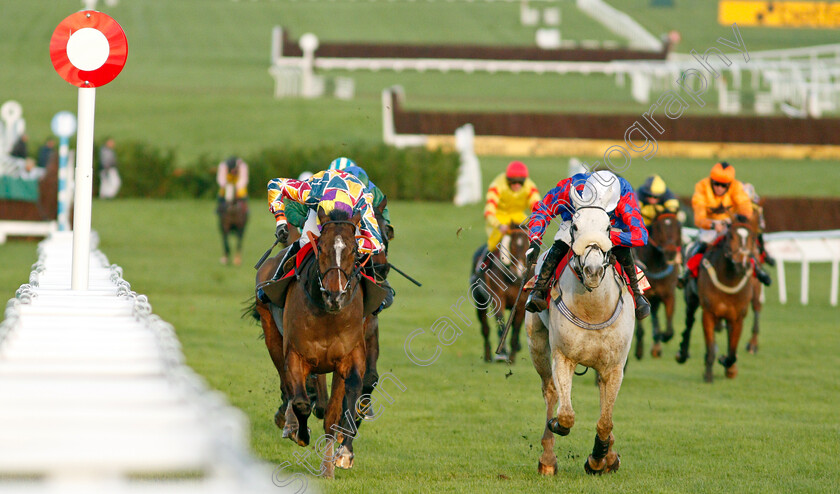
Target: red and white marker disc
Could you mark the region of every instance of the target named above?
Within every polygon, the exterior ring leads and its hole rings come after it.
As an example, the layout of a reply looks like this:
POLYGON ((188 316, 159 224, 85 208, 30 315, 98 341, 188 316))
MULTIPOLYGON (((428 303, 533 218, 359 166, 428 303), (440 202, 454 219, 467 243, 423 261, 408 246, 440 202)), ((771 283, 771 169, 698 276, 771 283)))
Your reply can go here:
POLYGON ((53 65, 60 76, 74 86, 91 88, 102 86, 113 80, 122 71, 127 58, 128 48, 126 36, 120 25, 112 17, 97 11, 82 11, 71 15, 62 20, 53 33, 50 43, 50 55, 53 65))

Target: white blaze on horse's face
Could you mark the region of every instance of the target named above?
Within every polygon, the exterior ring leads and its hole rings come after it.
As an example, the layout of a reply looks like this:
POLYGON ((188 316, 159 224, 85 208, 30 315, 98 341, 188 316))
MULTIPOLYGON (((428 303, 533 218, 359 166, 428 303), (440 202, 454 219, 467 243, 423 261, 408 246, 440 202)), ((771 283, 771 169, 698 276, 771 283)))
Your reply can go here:
POLYGON ((336 237, 335 243, 336 265, 339 266, 341 265, 341 256, 343 251, 346 246, 343 241, 341 237, 336 237))
POLYGON ((606 253, 612 249, 612 243, 609 236, 610 220, 605 210, 594 207, 578 209, 573 220, 573 239, 572 250, 578 258, 577 262, 579 263, 584 285, 590 288, 595 288, 601 284, 606 267, 606 253))
POLYGON ((750 257, 750 250, 748 247, 749 229, 742 227, 738 227, 735 231, 738 237, 739 243, 739 248, 733 258, 733 262, 740 263, 745 267, 750 257))

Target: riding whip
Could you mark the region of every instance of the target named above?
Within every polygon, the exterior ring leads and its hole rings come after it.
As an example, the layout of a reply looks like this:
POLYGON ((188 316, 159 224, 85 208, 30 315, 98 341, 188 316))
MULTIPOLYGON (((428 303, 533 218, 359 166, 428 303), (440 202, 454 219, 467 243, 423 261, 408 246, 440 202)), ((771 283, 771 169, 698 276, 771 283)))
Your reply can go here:
POLYGON ((389 266, 404 277, 416 285, 416 286, 420 287, 423 285, 390 263, 388 263, 389 266))
POLYGON ((262 256, 255 265, 253 269, 259 269, 259 268, 265 261, 270 254, 273 249, 280 241, 278 238, 274 243, 262 256))
POLYGON ((502 353, 508 333, 518 305, 518 303, 523 292, 526 283, 529 278, 526 274, 531 270, 529 269, 523 277, 520 288, 513 306, 511 309, 509 317, 504 327, 500 338, 500 342, 495 353, 498 355, 502 353))

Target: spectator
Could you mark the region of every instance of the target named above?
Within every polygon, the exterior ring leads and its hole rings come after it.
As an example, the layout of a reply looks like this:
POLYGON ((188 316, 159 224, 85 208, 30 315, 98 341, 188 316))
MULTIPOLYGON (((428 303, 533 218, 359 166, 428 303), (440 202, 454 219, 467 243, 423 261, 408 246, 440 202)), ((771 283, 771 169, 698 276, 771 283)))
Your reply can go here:
POLYGON ((110 199, 116 196, 121 186, 121 180, 117 168, 117 159, 114 139, 109 137, 99 151, 100 167, 100 198, 105 199, 110 199))
POLYGON ((44 168, 46 167, 53 152, 55 152, 56 142, 54 138, 51 137, 46 140, 44 144, 39 148, 37 156, 37 166, 40 168, 44 168))
POLYGON ((28 141, 28 137, 26 134, 22 134, 17 140, 10 151, 10 155, 15 158, 26 159, 28 156, 28 150, 27 145, 28 141))

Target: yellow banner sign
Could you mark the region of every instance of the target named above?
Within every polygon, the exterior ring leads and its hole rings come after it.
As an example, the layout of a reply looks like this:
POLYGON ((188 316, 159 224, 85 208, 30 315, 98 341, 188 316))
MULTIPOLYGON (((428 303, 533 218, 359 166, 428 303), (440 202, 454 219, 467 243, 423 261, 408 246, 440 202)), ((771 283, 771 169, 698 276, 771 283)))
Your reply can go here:
POLYGON ((818 1, 738 1, 720 0, 719 5, 718 21, 722 25, 729 25, 736 23, 740 26, 788 27, 809 28, 833 28, 840 27, 840 2, 818 1))

